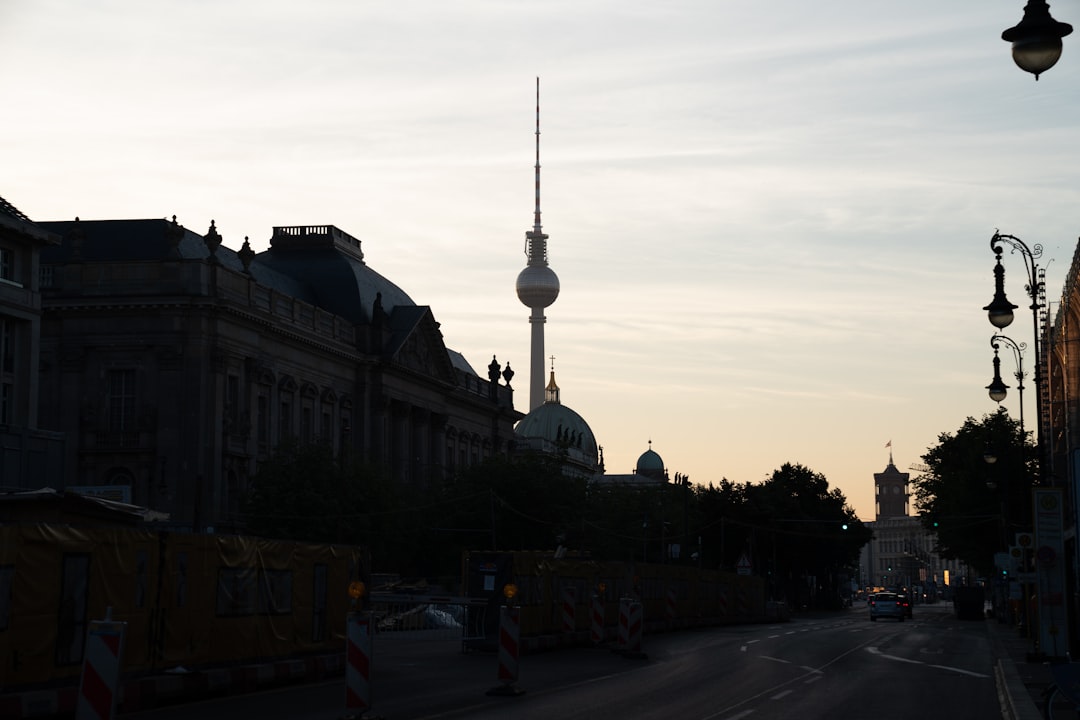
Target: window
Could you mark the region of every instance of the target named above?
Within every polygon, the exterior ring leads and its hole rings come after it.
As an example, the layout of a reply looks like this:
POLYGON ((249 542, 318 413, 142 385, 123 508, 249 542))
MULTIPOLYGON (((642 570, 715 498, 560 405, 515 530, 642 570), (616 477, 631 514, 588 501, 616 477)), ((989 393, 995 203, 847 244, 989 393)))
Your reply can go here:
POLYGON ((11 282, 15 282, 14 269, 14 253, 10 248, 0 247, 0 280, 5 280, 11 282))
POLYGON ((287 398, 283 398, 280 404, 279 431, 279 441, 283 441, 289 438, 292 434, 292 426, 291 422, 292 408, 291 400, 287 398))
POLYGON ((305 443, 310 443, 313 438, 313 410, 308 403, 306 400, 302 409, 301 426, 301 437, 305 443))
POLYGON ((129 432, 135 430, 135 371, 131 369, 108 370, 107 382, 108 431, 116 433, 129 432))
POLYGON ((39 287, 42 289, 46 289, 54 287, 54 267, 51 265, 46 265, 42 264, 39 268, 39 287))
POLYGON ((328 570, 326 564, 315 564, 313 571, 313 596, 312 619, 312 634, 311 641, 320 642, 327 638, 327 616, 328 570))
POLYGON ((0 425, 12 424, 13 416, 14 389, 11 383, 0 381, 0 425))
POLYGON ((257 399, 257 438, 258 442, 261 446, 265 446, 269 441, 270 430, 269 401, 267 394, 261 391, 257 399))
POLYGON ((15 570, 13 565, 4 565, 0 567, 0 632, 9 629, 13 591, 14 575, 15 570))
POLYGON ((16 330, 16 321, 10 318, 6 318, 0 317, 0 372, 5 373, 14 373, 15 360, 16 330))
POLYGON ((90 556, 85 554, 64 554, 60 590, 60 601, 57 620, 57 629, 55 653, 55 664, 59 666, 77 664, 82 661, 87 630, 87 600, 89 589, 90 556))
POLYGON ((226 393, 225 416, 227 432, 238 434, 240 429, 240 387, 239 378, 235 375, 230 374, 227 378, 226 389, 226 393))

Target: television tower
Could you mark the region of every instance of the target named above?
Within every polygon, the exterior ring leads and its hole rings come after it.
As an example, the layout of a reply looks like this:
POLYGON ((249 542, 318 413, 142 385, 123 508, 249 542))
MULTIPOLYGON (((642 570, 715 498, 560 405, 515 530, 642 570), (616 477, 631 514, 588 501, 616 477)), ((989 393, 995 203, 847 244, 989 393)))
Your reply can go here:
POLYGON ((537 77, 535 191, 534 225, 532 230, 526 232, 525 253, 528 259, 526 267, 519 273, 516 282, 516 292, 519 300, 531 310, 529 321, 531 326, 529 411, 543 404, 545 396, 544 373, 544 327, 546 320, 543 309, 554 303, 558 296, 560 288, 559 281, 553 270, 548 266, 547 251, 547 235, 542 232, 541 225, 539 145, 540 135, 539 76, 537 77))

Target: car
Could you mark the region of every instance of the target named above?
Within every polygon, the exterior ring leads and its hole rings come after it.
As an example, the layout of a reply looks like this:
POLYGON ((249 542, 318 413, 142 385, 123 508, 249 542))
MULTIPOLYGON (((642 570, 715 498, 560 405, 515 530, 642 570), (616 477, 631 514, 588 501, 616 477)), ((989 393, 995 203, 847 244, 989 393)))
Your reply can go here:
POLYGON ((904 599, 899 594, 887 592, 881 592, 871 596, 869 600, 869 606, 870 620, 875 621, 880 617, 894 617, 900 622, 904 621, 906 612, 904 606, 904 599))
POLYGON ((902 603, 904 610, 904 616, 907 618, 913 618, 913 600, 910 594, 900 594, 899 597, 902 603))

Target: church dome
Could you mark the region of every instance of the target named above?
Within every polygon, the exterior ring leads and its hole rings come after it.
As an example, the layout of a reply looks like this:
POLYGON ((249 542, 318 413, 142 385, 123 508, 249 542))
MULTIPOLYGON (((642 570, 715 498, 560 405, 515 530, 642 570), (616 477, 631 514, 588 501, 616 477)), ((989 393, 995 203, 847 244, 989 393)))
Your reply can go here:
POLYGON ((635 470, 637 474, 649 477, 663 478, 665 475, 665 466, 662 457, 657 453, 651 449, 651 440, 650 443, 650 448, 638 458, 635 470))
POLYGON ((568 464, 586 473, 595 473, 599 464, 599 452, 595 437, 587 422, 576 412, 560 402, 560 392, 552 372, 550 381, 546 390, 547 401, 528 413, 515 427, 515 434, 521 447, 551 454, 564 454, 568 464))

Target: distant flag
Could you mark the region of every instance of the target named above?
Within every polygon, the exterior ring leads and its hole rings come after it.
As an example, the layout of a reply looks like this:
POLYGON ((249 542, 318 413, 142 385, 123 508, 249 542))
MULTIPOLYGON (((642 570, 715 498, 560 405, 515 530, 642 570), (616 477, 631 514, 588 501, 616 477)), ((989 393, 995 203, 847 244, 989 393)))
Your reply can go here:
POLYGON ((884 446, 887 448, 891 448, 892 442, 891 444, 891 440, 884 446))

